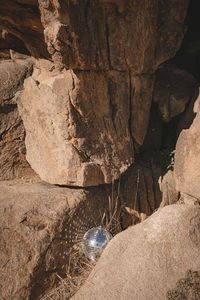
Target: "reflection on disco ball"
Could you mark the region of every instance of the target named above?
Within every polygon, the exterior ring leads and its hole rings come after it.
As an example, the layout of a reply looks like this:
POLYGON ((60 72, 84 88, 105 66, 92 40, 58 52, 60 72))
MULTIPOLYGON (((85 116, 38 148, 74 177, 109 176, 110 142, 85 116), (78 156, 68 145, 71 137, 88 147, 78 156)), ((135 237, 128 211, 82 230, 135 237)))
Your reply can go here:
POLYGON ((101 227, 96 227, 92 228, 85 233, 83 237, 82 243, 82 247, 83 251, 87 258, 94 261, 98 259, 96 258, 99 258, 104 249, 110 240, 111 240, 112 236, 108 231, 104 229, 100 226, 101 227))

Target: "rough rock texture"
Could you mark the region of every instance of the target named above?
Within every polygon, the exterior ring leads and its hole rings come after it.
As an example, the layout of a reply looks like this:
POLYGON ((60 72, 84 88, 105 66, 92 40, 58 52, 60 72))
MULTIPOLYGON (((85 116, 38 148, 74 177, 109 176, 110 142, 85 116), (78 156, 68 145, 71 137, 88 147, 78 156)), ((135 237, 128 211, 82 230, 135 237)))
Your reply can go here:
POLYGON ((147 300, 152 299, 156 300, 165 299, 169 290, 175 288, 176 282, 185 276, 188 270, 196 271, 200 269, 200 259, 199 255, 200 239, 200 208, 192 205, 171 205, 161 209, 143 222, 130 228, 114 237, 104 251, 97 264, 90 275, 86 283, 72 299, 77 300, 88 299, 86 300, 115 299, 138 299, 147 300))
POLYGON ((164 206, 176 203, 179 199, 179 193, 176 189, 175 186, 175 182, 174 173, 172 170, 168 170, 166 174, 163 175, 165 176, 160 177, 159 182, 160 189, 162 193, 162 201, 160 205, 160 207, 164 207, 164 206))
POLYGON ((163 1, 156 2, 150 0, 141 5, 141 1, 73 1, 65 2, 40 0, 39 4, 45 39, 49 53, 52 57, 53 63, 51 67, 46 66, 39 61, 32 78, 26 81, 23 101, 19 102, 20 113, 25 125, 27 136, 26 141, 28 161, 41 178, 51 183, 80 186, 89 186, 110 183, 117 178, 133 163, 134 147, 137 149, 143 144, 148 126, 152 97, 154 78, 153 73, 160 63, 175 55, 179 47, 184 34, 184 27, 183 22, 187 11, 188 1, 169 1, 167 6, 163 1))
POLYGON ((187 129, 183 130, 180 134, 177 142, 175 156, 175 164, 174 169, 175 173, 176 189, 182 193, 187 194, 196 198, 200 199, 200 192, 199 188, 200 176, 199 166, 200 156, 200 145, 199 141, 200 123, 200 95, 196 101, 194 105, 194 112, 196 115, 191 126, 187 129))
POLYGON ((118 184, 120 188, 119 191, 120 200, 122 207, 129 208, 124 210, 124 214, 122 214, 122 225, 124 229, 131 225, 138 223, 138 221, 141 221, 141 217, 145 215, 148 216, 152 214, 159 206, 162 198, 162 194, 159 187, 158 181, 161 174, 161 168, 154 164, 140 161, 135 163, 121 178, 118 184), (138 211, 139 215, 137 214, 131 213, 132 210, 138 211))
POLYGON ((174 117, 184 112, 187 103, 192 100, 198 89, 198 86, 193 76, 185 71, 176 67, 172 64, 164 64, 156 71, 154 92, 153 97, 153 101, 158 104, 159 110, 162 117, 163 121, 168 122, 174 117))
POLYGON ((14 61, 10 60, 0 62, 0 79, 1 83, 0 90, 0 180, 11 179, 16 177, 27 176, 33 174, 33 172, 27 162, 25 156, 25 152, 26 152, 24 140, 25 136, 25 132, 23 124, 21 119, 18 114, 17 105, 15 101, 15 96, 16 92, 22 89, 24 79, 31 74, 32 68, 32 61, 29 59, 25 60, 18 60, 14 61))
MULTIPOLYGON (((0 299, 36 299, 42 288, 45 289, 49 277, 55 277, 50 280, 56 282, 56 273, 62 270, 64 275, 68 257, 69 248, 72 244, 72 239, 76 237, 77 231, 80 230, 81 223, 75 227, 71 228, 73 224, 69 215, 69 210, 81 201, 87 198, 87 208, 81 206, 84 211, 90 208, 89 202, 96 197, 95 205, 97 209, 99 217, 96 215, 96 222, 101 216, 100 212, 103 207, 102 201, 98 201, 99 197, 95 189, 91 194, 86 191, 61 188, 38 182, 32 183, 20 183, 8 181, 0 183, 0 242, 0 263, 1 267, 0 278, 0 299)), ((81 218, 77 216, 75 222, 81 222, 81 218)), ((88 210, 85 214, 88 216, 88 210)))
POLYGON ((51 70, 52 65, 46 61, 40 62, 40 64, 34 71, 33 76, 25 81, 23 100, 18 102, 19 111, 23 119, 27 134, 26 137, 27 159, 31 166, 40 176, 44 180, 54 184, 84 186, 89 186, 112 182, 113 178, 117 178, 133 163, 133 146, 128 128, 129 114, 129 88, 127 84, 126 73, 123 74, 113 71, 108 74, 102 73, 89 72, 85 74, 81 73, 76 74, 71 70, 66 71, 65 69, 61 72, 51 70), (117 82, 121 82, 121 90, 116 89, 117 82), (40 67, 46 63, 46 68, 40 67))
POLYGON ((87 0, 71 1, 63 3, 59 0, 53 1, 48 1, 40 0, 39 5, 42 17, 42 22, 45 29, 44 33, 49 52, 56 63, 64 64, 67 68, 78 69, 113 69, 121 71, 126 71, 128 67, 136 74, 149 73, 161 63, 174 55, 179 47, 184 34, 183 25, 183 21, 185 17, 189 1, 168 1, 167 6, 165 1, 155 1, 149 0, 142 4, 140 0, 134 1, 114 0, 100 0, 89 2, 87 0))
MULTIPOLYGON (((124 229, 143 220, 159 207, 161 195, 158 185, 158 179, 161 174, 160 168, 149 162, 134 161, 134 153, 141 150, 148 129, 156 69, 161 63, 174 56, 180 45, 185 32, 184 22, 189 0, 148 1, 132 0, 76 0, 72 1, 48 0, 9 0, 5 2, 0 0, 0 29, 1 33, 0 46, 3 51, 0 57, 9 58, 19 57, 13 50, 36 57, 33 75, 25 80, 25 90, 21 92, 23 80, 31 71, 31 64, 26 66, 25 61, 6 62, 2 70, 0 104, 0 179, 25 176, 32 171, 25 160, 24 129, 16 108, 16 101, 26 129, 27 160, 43 180, 57 184, 88 187, 84 189, 63 188, 42 183, 0 182, 0 264, 3 271, 0 272, 0 299, 35 300, 48 289, 56 285, 58 275, 65 278, 70 257, 70 252, 75 250, 85 231, 91 227, 99 225, 111 199, 116 203, 120 229, 124 229), (104 183, 110 183, 119 178, 115 183, 101 186, 104 183)), ((131 298, 134 292, 126 297, 126 287, 131 282, 131 288, 135 289, 130 274, 138 270, 134 266, 136 257, 146 271, 147 260, 154 271, 155 282, 167 277, 171 280, 167 287, 173 288, 171 281, 185 275, 182 271, 191 262, 187 255, 190 250, 191 258, 197 263, 195 246, 190 248, 190 242, 196 242, 195 212, 189 207, 187 214, 184 205, 168 212, 168 216, 161 211, 143 225, 133 228, 133 233, 130 237, 132 251, 119 234, 120 243, 116 245, 122 258, 127 258, 126 266, 110 272, 119 276, 116 282, 126 299, 131 298), (148 243, 146 230, 150 232, 153 241, 148 243), (186 221, 176 223, 175 214, 180 222, 182 212, 186 221), (185 266, 174 271, 172 264, 185 266), (131 270, 129 264, 130 258, 133 258, 131 270), (184 238, 179 227, 186 233, 184 238), (194 218, 189 225, 191 214, 194 218), (164 257, 168 255, 170 264, 164 257), (172 253, 176 259, 172 260, 172 253)), ((170 109, 169 119, 182 111, 190 97, 190 89, 187 99, 170 109)), ((157 119, 155 123, 151 122, 149 130, 156 130, 155 140, 161 145, 162 130, 158 130, 161 120, 157 119)), ((110 270, 119 264, 119 254, 112 250, 111 260, 116 259, 113 265, 107 260, 110 270)), ((142 273, 138 271, 138 284, 144 285, 140 277, 142 273)), ((147 283, 152 276, 151 272, 143 281, 147 283)), ((166 286, 160 288, 164 293, 166 286)), ((107 276, 107 271, 102 277, 107 276)))
POLYGON ((37 182, 26 183, 21 181, 10 181, 0 182, 0 265, 3 271, 0 274, 0 299, 29 299, 36 300, 45 290, 55 286, 58 278, 57 274, 65 278, 70 255, 77 246, 77 241, 80 242, 84 233, 90 228, 100 225, 104 212, 108 213, 109 198, 112 204, 112 208, 109 212, 113 213, 116 207, 119 222, 112 233, 126 228, 131 225, 139 222, 151 214, 154 210, 158 208, 161 201, 161 194, 159 193, 158 178, 160 175, 159 168, 147 166, 138 163, 135 164, 122 176, 121 181, 111 185, 107 185, 85 189, 77 189, 56 187, 43 182, 37 182))
POLYGON ((194 96, 188 104, 185 111, 178 117, 178 120, 176 128, 176 134, 177 140, 180 134, 183 129, 189 129, 189 128, 192 124, 196 115, 196 112, 194 112, 194 106, 197 99, 199 95, 199 89, 196 89, 196 94, 194 94, 194 96))

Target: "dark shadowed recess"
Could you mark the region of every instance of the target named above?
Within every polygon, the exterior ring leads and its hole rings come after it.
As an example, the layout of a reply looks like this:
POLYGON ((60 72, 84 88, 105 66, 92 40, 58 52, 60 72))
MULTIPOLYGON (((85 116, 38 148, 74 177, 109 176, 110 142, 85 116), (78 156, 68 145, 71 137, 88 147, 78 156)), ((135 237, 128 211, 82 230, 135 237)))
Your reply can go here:
POLYGON ((45 57, 49 58, 49 54, 47 50, 45 42, 43 33, 44 29, 41 23, 40 14, 38 6, 38 0, 32 0, 31 1, 25 0, 19 0, 15 1, 11 0, 0 0, 0 8, 1 6, 0 15, 0 49, 2 50, 11 49, 24 54, 30 54, 34 57, 45 57))
POLYGON ((187 32, 184 39, 182 43, 181 49, 178 51, 176 55, 172 60, 177 66, 184 69, 190 73, 200 82, 200 19, 199 15, 200 9, 200 1, 198 0, 191 0, 190 3, 187 16, 185 23, 187 27, 187 32))
MULTIPOLYGON (((196 80, 198 86, 200 86, 200 19, 199 15, 200 9, 200 0, 191 0, 189 5, 188 12, 185 23, 187 30, 180 49, 175 56, 171 61, 173 63, 178 67, 184 70, 193 75, 196 80)), ((176 141, 182 129, 188 129, 192 123, 196 115, 193 111, 194 104, 198 96, 198 90, 196 90, 191 100, 187 105, 185 111, 171 122, 173 124, 165 124, 165 131, 168 131, 168 125, 173 133, 174 131, 174 141, 176 141)))
POLYGON ((198 96, 198 87, 200 84, 200 20, 199 16, 200 8, 200 0, 191 0, 185 22, 186 28, 186 33, 180 49, 177 53, 174 58, 168 61, 179 68, 193 75, 196 81, 196 88, 192 97, 187 104, 184 112, 173 118, 168 122, 163 122, 159 112, 157 103, 153 103, 151 109, 148 131, 143 145, 140 150, 140 154, 137 155, 137 160, 155 161, 157 163, 162 167, 162 175, 166 173, 168 167, 173 168, 170 164, 171 155, 173 154, 179 134, 184 129, 188 129, 192 123, 196 115, 193 110, 194 104, 198 96))

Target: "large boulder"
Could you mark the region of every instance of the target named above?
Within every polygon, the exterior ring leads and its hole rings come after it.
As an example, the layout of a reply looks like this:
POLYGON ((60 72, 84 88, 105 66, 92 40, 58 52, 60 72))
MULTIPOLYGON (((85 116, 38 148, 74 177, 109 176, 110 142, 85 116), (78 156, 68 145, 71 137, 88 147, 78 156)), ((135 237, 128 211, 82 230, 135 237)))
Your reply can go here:
POLYGON ((195 198, 200 199, 200 192, 199 188, 200 180, 200 172, 199 168, 200 154, 200 145, 199 141, 200 123, 200 97, 199 95, 195 102, 193 107, 194 117, 193 121, 190 127, 187 129, 182 130, 180 134, 176 145, 175 158, 175 163, 174 168, 176 188, 181 193, 189 195, 195 198))
POLYGON ((71 252, 76 240, 95 222, 100 223, 107 200, 105 193, 106 189, 87 191, 62 188, 39 182, 25 183, 21 181, 5 181, 0 183, 0 264, 1 268, 0 277, 0 299, 14 299, 19 300, 38 299, 39 295, 47 288, 55 284, 58 274, 64 277, 66 275, 66 271, 71 252), (93 211, 93 215, 89 212, 93 211))
POLYGON ((47 61, 40 61, 38 67, 35 67, 33 76, 25 81, 23 97, 18 102, 18 108, 26 129, 26 139, 27 159, 31 166, 40 176, 44 180, 50 183, 64 185, 87 186, 93 186, 105 183, 110 183, 117 178, 133 163, 133 145, 131 136, 128 127, 130 106, 129 102, 127 74, 123 74, 113 71, 106 74, 97 74, 94 72, 89 72, 85 74, 64 69, 63 71, 52 70, 52 64, 47 61), (117 88, 117 82, 121 82, 120 89, 117 88))
POLYGON ((120 181, 114 184, 82 189, 62 188, 32 179, 28 183, 21 180, 0 182, 0 265, 2 269, 0 276, 0 299, 36 299, 47 290, 57 284, 58 275, 65 278, 72 253, 77 252, 77 247, 87 229, 98 226, 103 222, 109 222, 113 219, 110 230, 115 234, 131 225, 139 222, 158 208, 161 200, 157 179, 160 175, 159 169, 155 167, 152 168, 136 163, 122 177, 120 181))
POLYGON ((17 106, 15 99, 16 93, 23 89, 23 85, 24 79, 30 75, 32 71, 32 67, 33 63, 30 59, 18 59, 14 61, 10 60, 2 61, 0 63, 0 79, 1 83, 0 90, 0 171, 0 180, 6 180, 24 176, 32 176, 34 173, 27 162, 25 156, 26 152, 24 138, 25 140, 25 130, 21 119, 18 113, 17 106))
POLYGON ((178 280, 185 277, 188 270, 197 271, 200 269, 200 258, 199 254, 200 242, 200 207, 192 205, 179 205, 175 204, 162 208, 142 223, 132 227, 114 237, 108 245, 90 275, 85 284, 72 299, 75 300, 84 299, 91 300, 138 299, 147 300, 151 299, 155 300, 166 299, 168 291, 175 288, 178 280))

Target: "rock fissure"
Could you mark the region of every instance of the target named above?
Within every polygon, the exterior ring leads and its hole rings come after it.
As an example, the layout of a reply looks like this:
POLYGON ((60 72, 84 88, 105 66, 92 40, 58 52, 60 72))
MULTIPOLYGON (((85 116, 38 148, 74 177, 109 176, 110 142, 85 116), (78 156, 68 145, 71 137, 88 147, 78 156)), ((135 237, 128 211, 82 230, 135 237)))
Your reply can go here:
POLYGON ((110 71, 112 68, 110 55, 110 51, 109 38, 109 28, 107 23, 106 21, 105 26, 106 41, 107 56, 108 64, 110 71))
MULTIPOLYGON (((180 46, 185 32, 184 22, 189 0, 147 1, 143 3, 139 0, 130 1, 104 0, 45 1, 9 0, 5 3, 0 0, 1 39, 0 44, 0 79, 2 83, 0 90, 0 179, 5 181, 0 183, 0 228, 10 228, 0 231, 1 238, 0 247, 0 262, 4 269, 0 276, 0 299, 39 299, 47 290, 58 285, 57 274, 63 278, 69 273, 71 256, 77 251, 83 235, 89 228, 101 225, 103 214, 112 218, 111 209, 118 205, 111 231, 115 234, 144 220, 161 205, 169 207, 160 209, 145 221, 116 236, 110 243, 97 264, 97 277, 90 276, 94 289, 87 284, 76 294, 75 299, 131 299, 149 299, 149 289, 152 299, 162 299, 166 293, 191 265, 197 268, 198 260, 193 261, 191 254, 198 258, 199 228, 196 219, 192 217, 199 201, 199 142, 199 112, 198 83, 187 71, 194 62, 199 65, 199 45, 186 50, 182 49, 178 55, 174 57, 180 46), (185 51, 193 56, 186 68, 181 65, 185 51), (119 277, 104 280, 111 271, 112 275, 122 273, 119 277), (119 257, 123 265, 115 271, 115 258, 119 263, 119 257), (180 205, 170 205, 177 202, 180 196, 180 205), (136 283, 133 290, 130 282, 136 283), (144 282, 148 282, 148 289, 145 288, 144 282), (24 56, 34 57, 33 61, 24 56), (104 272, 109 264, 109 272, 104 272), (176 143, 175 162, 174 149, 176 143), (49 183, 41 183, 41 179, 49 183)), ((199 73, 195 67, 196 80, 199 73)))
POLYGON ((133 138, 132 131, 132 119, 133 115, 132 108, 132 100, 134 96, 134 92, 135 93, 133 86, 132 88, 131 75, 131 71, 129 70, 129 96, 128 94, 129 98, 129 117, 128 122, 129 132, 133 145, 135 145, 134 136, 133 138))

